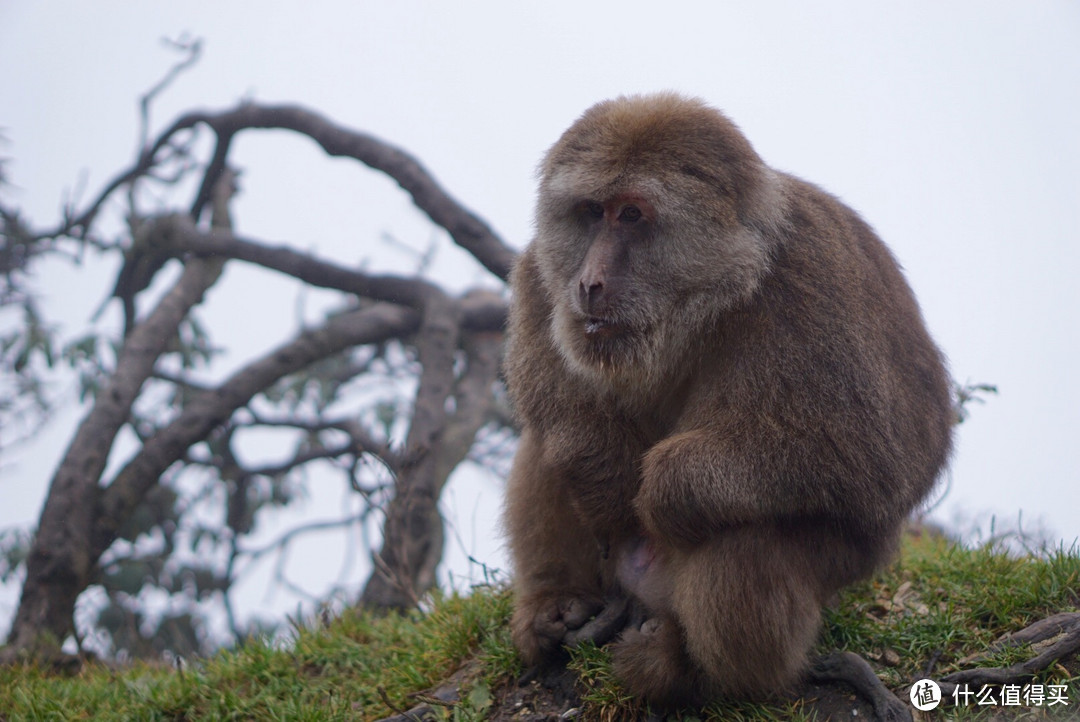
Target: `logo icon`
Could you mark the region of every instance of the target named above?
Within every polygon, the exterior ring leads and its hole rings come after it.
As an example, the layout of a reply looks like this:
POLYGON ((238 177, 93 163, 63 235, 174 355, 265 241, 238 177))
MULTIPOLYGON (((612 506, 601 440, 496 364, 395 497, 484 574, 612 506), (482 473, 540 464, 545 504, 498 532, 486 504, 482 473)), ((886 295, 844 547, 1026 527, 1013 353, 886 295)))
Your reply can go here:
POLYGON ((939 685, 931 679, 921 679, 914 684, 910 691, 910 700, 913 706, 920 711, 927 711, 932 710, 938 707, 941 701, 941 691, 939 685))

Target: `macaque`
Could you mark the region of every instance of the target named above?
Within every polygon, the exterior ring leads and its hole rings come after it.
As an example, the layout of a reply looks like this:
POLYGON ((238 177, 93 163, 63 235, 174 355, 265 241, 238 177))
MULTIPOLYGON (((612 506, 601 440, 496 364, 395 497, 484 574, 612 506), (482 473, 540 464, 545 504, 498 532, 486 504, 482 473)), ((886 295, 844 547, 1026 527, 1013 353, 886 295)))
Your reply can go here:
POLYGON ((563 646, 588 638, 611 642, 615 672, 629 691, 658 706, 693 705, 720 698, 760 699, 779 693, 801 680, 820 627, 820 610, 841 587, 868 575, 894 553, 905 520, 931 489, 950 452, 953 416, 950 385, 941 354, 929 336, 915 299, 891 253, 858 214, 821 189, 766 165, 731 120, 698 100, 658 93, 606 101, 589 109, 553 146, 541 164, 535 238, 514 267, 505 373, 522 434, 506 492, 505 526, 515 571, 514 639, 526 664, 541 665, 559 657, 563 646))

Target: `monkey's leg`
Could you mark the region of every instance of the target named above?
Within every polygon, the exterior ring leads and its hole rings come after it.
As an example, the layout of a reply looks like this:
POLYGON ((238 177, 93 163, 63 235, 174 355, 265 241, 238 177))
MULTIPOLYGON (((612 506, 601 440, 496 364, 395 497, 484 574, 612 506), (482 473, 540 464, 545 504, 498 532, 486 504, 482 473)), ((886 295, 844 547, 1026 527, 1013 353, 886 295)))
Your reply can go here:
POLYGON ((605 593, 600 549, 593 533, 582 522, 567 500, 566 480, 543 462, 539 441, 527 431, 522 438, 508 482, 506 502, 506 521, 515 575, 515 610, 511 623, 513 639, 527 664, 534 665, 556 656, 569 633, 583 629, 592 617, 604 608, 605 593))
POLYGON ((693 704, 719 697, 761 699, 786 693, 800 677, 820 625, 819 586, 814 565, 806 560, 812 551, 802 546, 792 547, 792 537, 779 535, 769 526, 737 526, 711 542, 690 550, 669 549, 664 557, 671 585, 670 612, 643 624, 640 633, 626 633, 614 649, 616 670, 634 693, 668 704, 693 704))

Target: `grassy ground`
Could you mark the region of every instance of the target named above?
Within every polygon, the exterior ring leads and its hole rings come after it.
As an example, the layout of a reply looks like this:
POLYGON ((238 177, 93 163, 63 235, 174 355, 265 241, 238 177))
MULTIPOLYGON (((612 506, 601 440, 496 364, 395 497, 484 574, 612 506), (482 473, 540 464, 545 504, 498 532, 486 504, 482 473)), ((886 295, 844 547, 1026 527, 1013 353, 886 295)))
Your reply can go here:
MULTIPOLYGON (((513 683, 521 673, 506 628, 512 601, 506 590, 485 588, 468 595, 434 599, 428 613, 380 619, 351 611, 328 624, 296 629, 295 641, 285 648, 254 641, 206 660, 189 660, 182 670, 162 664, 136 664, 119 669, 90 662, 73 675, 31 666, 0 668, 0 720, 375 720, 412 707, 424 699, 410 696, 436 686, 460 668, 461 701, 456 707, 432 706, 445 719, 524 719, 574 708, 583 719, 633 719, 645 714, 612 680, 606 650, 587 647, 574 653, 569 664, 578 682, 570 698, 535 684, 523 687, 513 683)), ((905 701, 912 681, 924 677, 935 679, 973 664, 962 660, 986 650, 997 637, 1057 612, 1077 610, 1080 599, 1080 555, 1063 551, 1024 556, 1008 555, 990 548, 966 549, 926 536, 907 540, 899 561, 871 580, 849 589, 827 614, 820 650, 852 650, 871 660, 879 676, 905 701)), ((1068 704, 949 708, 925 714, 924 719, 1080 718, 1080 665, 1073 656, 1049 667, 1034 683, 1063 690, 1068 704)), ((823 713, 814 694, 777 705, 726 704, 684 715, 682 719, 729 720, 811 719, 823 713)), ((978 666, 1007 666, 1035 654, 1023 646, 978 662, 978 666)), ((848 701, 852 696, 842 690, 831 694, 848 701)))

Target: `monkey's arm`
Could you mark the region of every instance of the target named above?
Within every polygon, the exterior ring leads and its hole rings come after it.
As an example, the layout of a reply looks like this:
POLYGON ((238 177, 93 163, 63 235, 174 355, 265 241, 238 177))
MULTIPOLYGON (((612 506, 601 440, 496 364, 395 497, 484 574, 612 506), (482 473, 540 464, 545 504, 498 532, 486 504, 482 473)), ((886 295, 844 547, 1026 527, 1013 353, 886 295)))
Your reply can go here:
POLYGON ((743 418, 736 428, 706 427, 676 434, 655 445, 644 457, 642 485, 634 504, 647 530, 661 537, 695 545, 729 525, 788 519, 825 518, 844 520, 845 528, 875 530, 891 528, 908 511, 912 485, 892 471, 889 463, 874 463, 873 450, 850 446, 841 449, 820 429, 816 436, 786 437, 743 418))
POLYGON ((525 428, 508 482, 505 521, 514 565, 516 604, 511 626, 514 640, 527 664, 536 664, 553 654, 577 630, 581 629, 604 605, 605 592, 603 562, 597 539, 568 502, 565 480, 543 460, 542 443, 535 432, 525 428))

